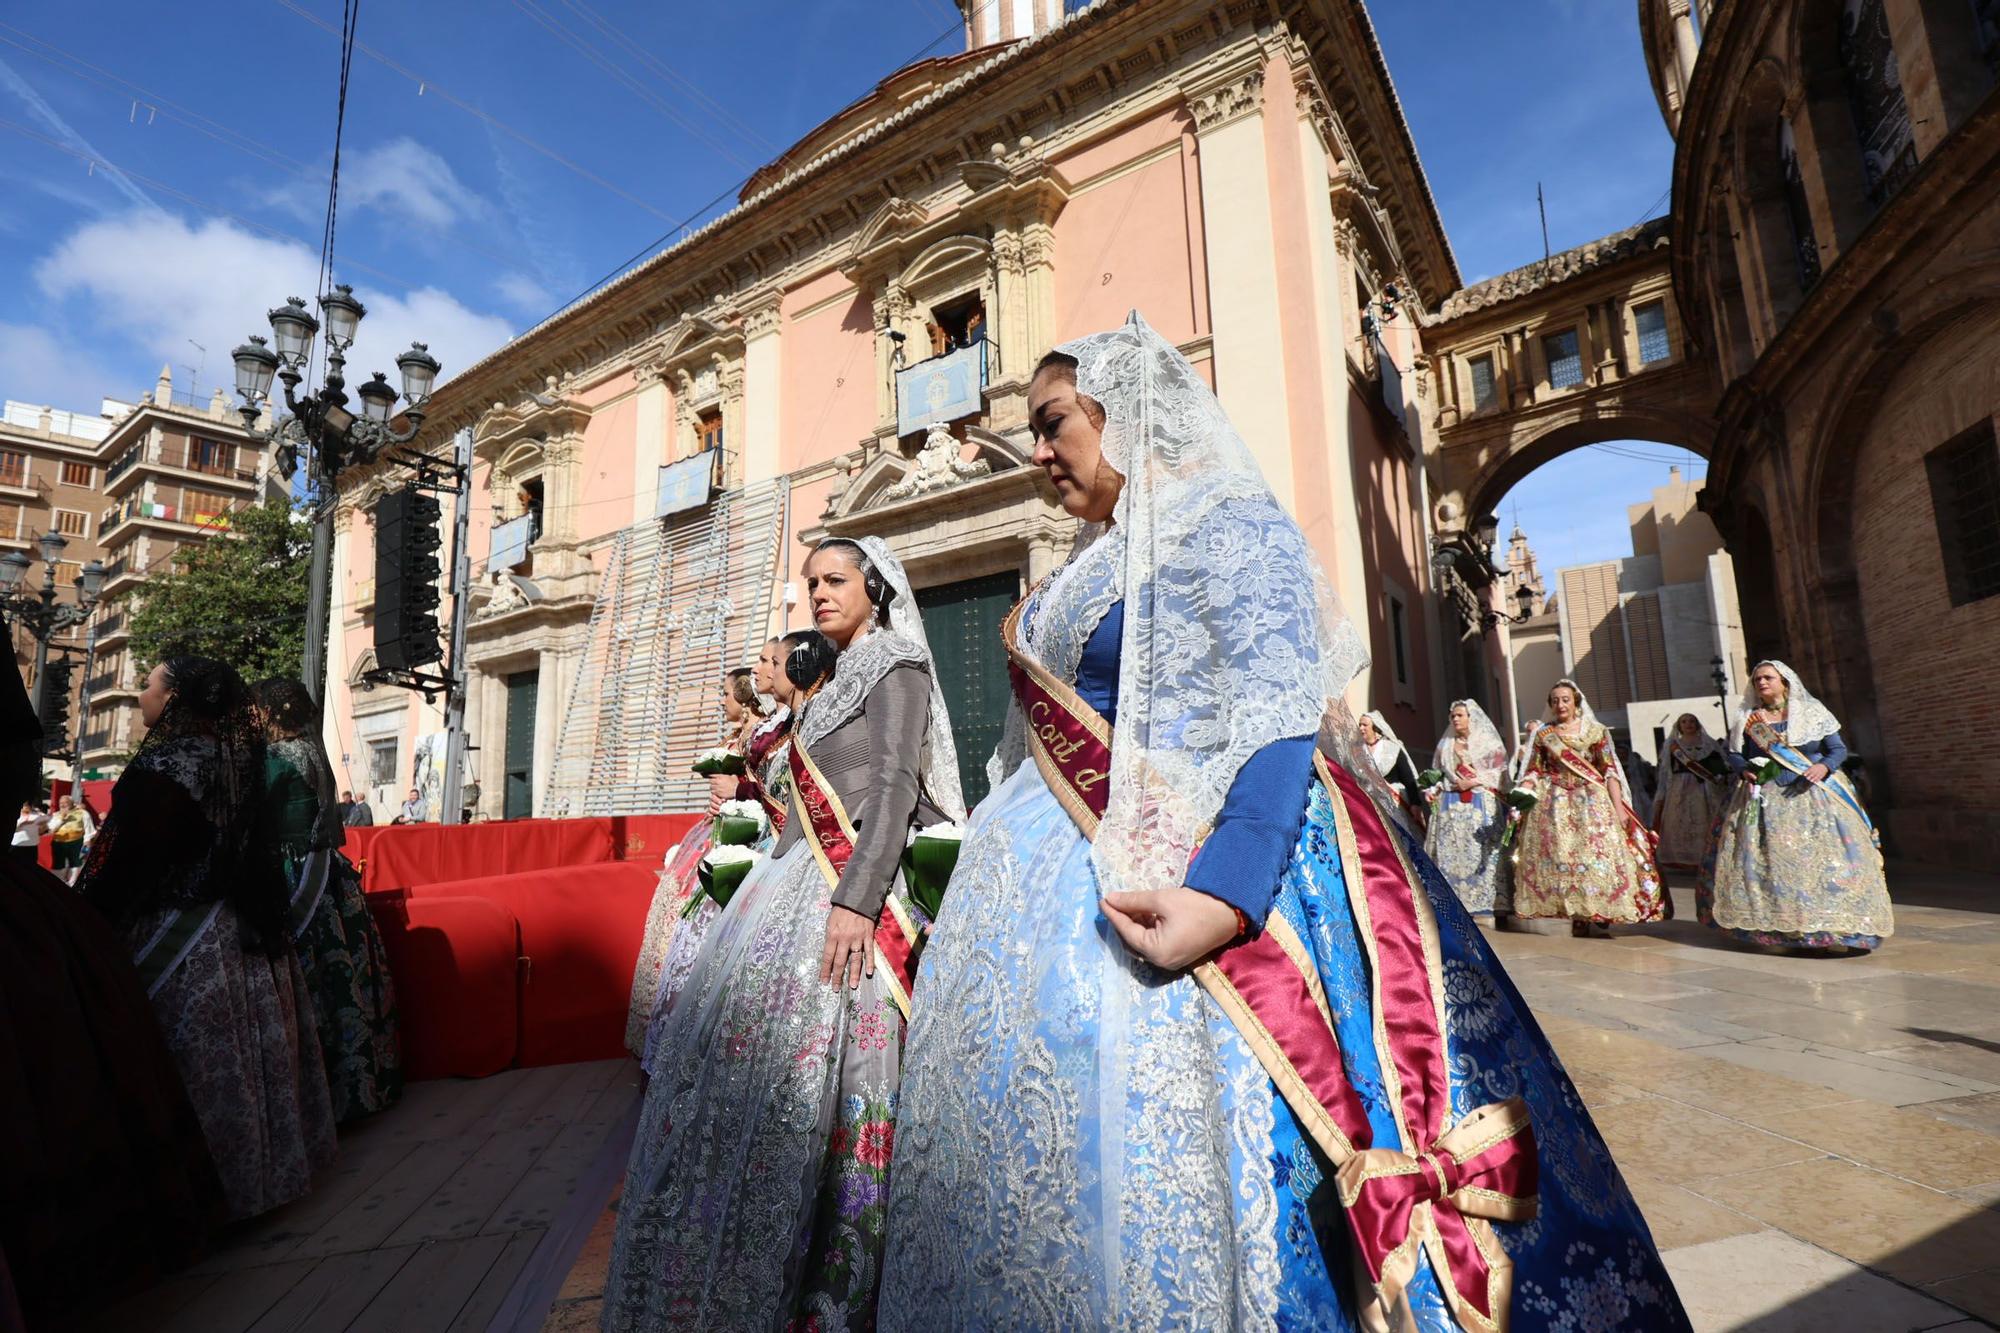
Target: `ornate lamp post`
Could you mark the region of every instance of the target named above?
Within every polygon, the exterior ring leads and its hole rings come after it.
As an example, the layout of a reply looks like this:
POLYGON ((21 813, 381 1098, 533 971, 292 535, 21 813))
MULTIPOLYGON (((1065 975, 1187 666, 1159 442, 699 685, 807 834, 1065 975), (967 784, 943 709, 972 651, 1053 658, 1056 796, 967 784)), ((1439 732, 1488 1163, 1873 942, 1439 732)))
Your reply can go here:
POLYGON ((302 675, 315 700, 321 696, 325 674, 325 645, 331 581, 330 560, 338 476, 344 468, 373 461, 386 448, 409 441, 420 429, 440 364, 420 341, 396 358, 407 426, 399 431, 392 423, 399 394, 380 371, 356 390, 361 402, 360 416, 350 410, 345 381, 345 355, 366 312, 349 285, 341 284, 318 300, 327 344, 327 369, 321 389, 301 399, 297 393, 312 344, 322 325, 296 296, 269 313, 272 340, 254 335, 233 351, 237 392, 245 404, 239 411, 252 434, 268 440, 283 438, 279 457, 287 477, 296 469, 301 444, 307 451, 308 475, 317 487, 306 645, 302 675), (258 431, 254 425, 269 400, 274 378, 282 383, 289 419, 258 431))
POLYGON ((53 530, 36 539, 45 571, 40 589, 26 590, 26 576, 32 562, 26 554, 15 550, 0 558, 0 608, 13 624, 25 627, 36 640, 34 705, 38 718, 47 718, 48 655, 51 640, 62 631, 88 619, 96 605, 107 575, 104 565, 95 559, 80 568, 74 605, 57 603, 56 566, 68 542, 64 536, 53 530))
POLYGON ((1729 677, 1726 664, 1721 656, 1711 658, 1711 679, 1716 688, 1725 729, 1729 727, 1727 694, 1729 683, 1729 677))

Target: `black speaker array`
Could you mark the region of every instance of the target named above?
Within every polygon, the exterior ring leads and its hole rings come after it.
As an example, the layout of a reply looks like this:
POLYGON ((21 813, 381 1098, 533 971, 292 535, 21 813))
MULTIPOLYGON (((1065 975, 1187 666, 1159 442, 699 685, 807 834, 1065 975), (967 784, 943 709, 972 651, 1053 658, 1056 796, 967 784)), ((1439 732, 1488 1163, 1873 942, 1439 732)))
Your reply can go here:
POLYGON ((376 507, 374 643, 380 668, 405 672, 443 660, 437 612, 440 604, 441 507, 435 496, 412 486, 385 495, 376 507))

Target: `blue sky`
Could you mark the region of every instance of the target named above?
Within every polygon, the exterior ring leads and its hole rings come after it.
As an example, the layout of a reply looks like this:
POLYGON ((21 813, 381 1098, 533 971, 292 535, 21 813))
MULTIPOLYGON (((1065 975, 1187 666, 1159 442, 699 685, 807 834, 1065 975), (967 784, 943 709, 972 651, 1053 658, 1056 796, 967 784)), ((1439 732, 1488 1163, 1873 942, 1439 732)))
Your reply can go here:
MULTIPOLYGON (((694 8, 611 0, 444 0, 415 6, 370 0, 360 8, 360 43, 350 78, 341 174, 337 267, 371 308, 350 370, 385 369, 414 336, 427 339, 450 373, 539 319, 733 190, 746 173, 914 56, 959 49, 951 0, 733 0, 727 23, 690 23, 694 8)), ((0 396, 90 411, 102 396, 136 397, 170 361, 178 389, 229 383, 229 351, 282 296, 312 292, 332 138, 340 11, 336 0, 232 0, 189 7, 125 0, 17 0, 0 11, 0 291, 0 396)), ((1672 154, 1644 75, 1633 5, 1622 0, 1397 0, 1373 6, 1382 39, 1465 277, 1471 281, 1540 257, 1534 182, 1543 181, 1557 250, 1660 212, 1672 154)), ((1548 565, 1624 554, 1623 506, 1665 477, 1664 467, 1586 450, 1541 470, 1510 497, 1548 565), (1576 512, 1581 489, 1604 500, 1576 512)))

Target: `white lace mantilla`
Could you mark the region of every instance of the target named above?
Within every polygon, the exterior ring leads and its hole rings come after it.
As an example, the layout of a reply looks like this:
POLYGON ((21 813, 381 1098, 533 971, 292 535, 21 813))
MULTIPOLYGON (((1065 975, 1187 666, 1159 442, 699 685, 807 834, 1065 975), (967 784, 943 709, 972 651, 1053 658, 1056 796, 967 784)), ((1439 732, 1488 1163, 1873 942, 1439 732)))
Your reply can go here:
POLYGON ((1194 847, 1210 826, 1239 770, 1262 747, 1279 739, 1317 733, 1368 656, 1295 522, 1281 508, 1212 391, 1182 354, 1135 314, 1123 328, 1061 345, 1078 363, 1078 390, 1104 407, 1104 458, 1126 478, 1112 522, 1121 535, 1125 609, 1110 804, 1093 845, 1094 860, 1106 888, 1155 888, 1179 882, 1194 847))

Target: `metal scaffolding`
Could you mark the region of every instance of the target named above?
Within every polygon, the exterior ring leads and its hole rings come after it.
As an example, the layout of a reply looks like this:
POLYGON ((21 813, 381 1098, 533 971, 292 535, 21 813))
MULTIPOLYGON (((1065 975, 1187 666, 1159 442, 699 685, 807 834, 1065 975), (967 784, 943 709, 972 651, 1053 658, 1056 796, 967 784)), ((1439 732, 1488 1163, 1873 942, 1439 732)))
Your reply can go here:
POLYGON ((720 494, 703 510, 637 524, 617 534, 592 613, 584 653, 560 733, 546 808, 555 817, 699 810, 707 805, 708 783, 689 770, 694 754, 717 743, 720 731, 719 681, 729 667, 751 664, 772 612, 790 480, 780 477, 720 494))

